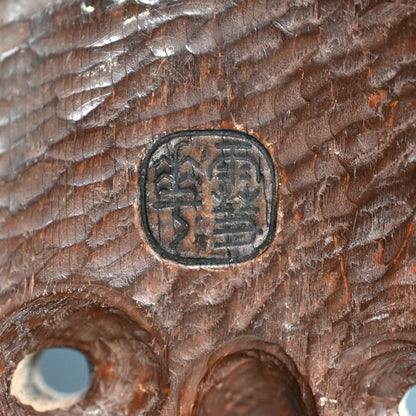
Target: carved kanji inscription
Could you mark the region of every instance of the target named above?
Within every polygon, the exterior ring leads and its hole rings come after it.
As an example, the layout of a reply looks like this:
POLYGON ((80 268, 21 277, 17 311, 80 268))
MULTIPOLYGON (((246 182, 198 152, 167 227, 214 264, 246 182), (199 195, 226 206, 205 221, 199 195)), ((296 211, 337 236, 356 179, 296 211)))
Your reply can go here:
POLYGON ((142 224, 151 245, 162 256, 185 264, 215 264, 236 263, 246 261, 256 256, 264 251, 273 238, 276 229, 277 197, 275 168, 269 153, 259 140, 250 135, 240 132, 228 130, 205 130, 203 131, 183 131, 170 134, 157 139, 148 150, 142 162, 140 183, 142 224))

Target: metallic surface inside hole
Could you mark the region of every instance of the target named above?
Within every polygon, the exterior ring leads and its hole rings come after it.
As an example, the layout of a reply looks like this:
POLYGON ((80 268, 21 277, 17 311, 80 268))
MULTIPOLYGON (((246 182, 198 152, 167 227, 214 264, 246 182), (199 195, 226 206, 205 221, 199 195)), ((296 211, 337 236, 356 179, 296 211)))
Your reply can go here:
POLYGON ((82 400, 92 385, 94 375, 90 361, 82 352, 75 349, 61 347, 63 348, 49 348, 27 355, 18 365, 13 375, 11 386, 11 392, 22 404, 29 405, 39 412, 68 408, 82 400))
POLYGON ((413 386, 409 388, 402 398, 400 402, 398 410, 399 416, 415 416, 416 414, 416 385, 413 385, 413 386))

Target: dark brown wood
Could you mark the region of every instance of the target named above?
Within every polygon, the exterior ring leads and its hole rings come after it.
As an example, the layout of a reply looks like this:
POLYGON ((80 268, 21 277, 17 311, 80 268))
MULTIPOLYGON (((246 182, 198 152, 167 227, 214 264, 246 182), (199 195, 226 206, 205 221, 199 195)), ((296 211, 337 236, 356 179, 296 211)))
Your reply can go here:
MULTIPOLYGON (((319 0, 190 0, 38 1, 4 0, 0 8, 0 415, 162 415, 166 416, 257 415, 396 415, 399 401, 408 387, 416 382, 416 126, 416 6, 413 0, 319 0), (232 261, 190 262, 187 257, 205 256, 211 243, 200 228, 199 238, 173 238, 181 220, 167 208, 162 214, 174 224, 162 242, 175 254, 168 257, 151 242, 143 220, 143 160, 156 139, 168 134, 195 130, 236 131, 254 136, 270 155, 276 174, 276 229, 267 244, 244 254, 222 254, 232 261), (86 399, 69 409, 40 413, 20 403, 9 389, 14 370, 23 357, 42 348, 64 345, 78 348, 91 357, 97 374, 86 399)), ((254 200, 259 210, 253 225, 265 228, 273 197, 254 200)), ((148 203, 160 214, 153 189, 148 203)), ((203 167, 202 154, 194 149, 193 158, 203 167)), ((206 198, 219 190, 213 185, 205 191, 206 198)), ((212 225, 215 212, 207 210, 206 219, 212 225)), ((193 217, 181 211, 180 218, 190 223, 193 217)), ((219 148, 212 144, 209 157, 214 158, 219 148)))

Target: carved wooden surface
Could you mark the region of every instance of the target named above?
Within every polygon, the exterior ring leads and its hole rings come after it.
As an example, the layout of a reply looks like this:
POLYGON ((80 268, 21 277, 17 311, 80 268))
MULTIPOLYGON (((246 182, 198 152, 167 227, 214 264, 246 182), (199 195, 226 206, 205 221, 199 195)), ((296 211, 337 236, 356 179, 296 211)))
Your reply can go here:
MULTIPOLYGON (((398 402, 409 385, 416 383, 416 185, 416 6, 413 0, 393 1, 234 0, 42 1, 5 0, 1 5, 0 18, 0 409, 2 415, 38 414, 11 396, 9 386, 15 366, 26 354, 47 346, 69 344, 81 349, 94 358, 97 375, 88 397, 73 408, 42 414, 105 415, 214 415, 216 406, 232 394, 253 394, 230 360, 220 361, 237 345, 248 346, 242 362, 256 384, 263 364, 275 368, 274 357, 287 356, 287 368, 300 387, 287 390, 303 402, 291 414, 342 415, 396 415, 398 402), (276 238, 260 256, 240 264, 216 266, 185 266, 159 256, 148 244, 139 213, 140 163, 146 148, 154 138, 177 130, 231 129, 253 134, 269 151, 277 170, 279 203, 276 238), (229 368, 232 375, 228 393, 215 390, 210 369, 229 368)), ((246 408, 231 414, 250 414, 246 408)), ((265 405, 262 415, 273 414, 265 405)), ((270 375, 271 385, 281 380, 270 375)))

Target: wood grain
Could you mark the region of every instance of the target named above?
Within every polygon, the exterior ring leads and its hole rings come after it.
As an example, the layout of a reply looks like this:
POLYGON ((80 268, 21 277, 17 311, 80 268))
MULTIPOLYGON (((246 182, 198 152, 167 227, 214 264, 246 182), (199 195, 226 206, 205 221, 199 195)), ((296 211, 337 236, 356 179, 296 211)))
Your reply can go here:
MULTIPOLYGON (((57 343, 42 337, 31 345, 24 336, 45 325, 51 333, 74 311, 77 292, 102 317, 112 309, 145 331, 159 367, 167 369, 168 386, 146 413, 168 416, 186 413, 183 401, 196 399, 183 393, 188 379, 200 362, 207 362, 217 349, 243 335, 277 344, 289 356, 313 395, 318 415, 396 415, 399 400, 409 385, 416 383, 416 229, 416 6, 413 1, 353 0, 237 0, 38 1, 5 0, 0 11, 0 337, 0 414, 11 415, 35 414, 9 394, 10 378, 19 360, 32 351, 24 349, 57 343), (156 136, 180 130, 221 128, 245 131, 257 137, 270 152, 279 176, 278 230, 273 244, 258 258, 239 265, 216 267, 189 267, 161 258, 149 247, 139 219, 139 165, 146 148, 156 136), (57 302, 62 297, 62 309, 32 306, 57 302), (29 332, 18 322, 28 322, 29 332)), ((87 409, 104 414, 140 414, 140 399, 118 412, 105 407, 103 399, 90 393, 87 409)), ((87 404, 61 413, 81 414, 87 404)))

